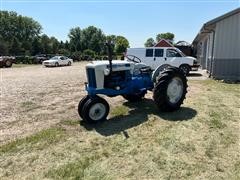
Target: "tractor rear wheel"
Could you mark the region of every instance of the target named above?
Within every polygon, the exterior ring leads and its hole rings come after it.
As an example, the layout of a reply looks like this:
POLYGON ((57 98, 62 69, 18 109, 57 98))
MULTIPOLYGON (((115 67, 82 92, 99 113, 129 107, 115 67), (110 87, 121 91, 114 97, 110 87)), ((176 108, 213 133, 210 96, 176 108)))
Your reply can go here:
POLYGON ((185 98, 187 91, 187 81, 186 77, 183 73, 179 68, 171 67, 170 67, 160 74, 153 90, 153 98, 158 107, 161 111, 173 111, 179 109, 185 98))
POLYGON ((146 93, 147 92, 142 92, 138 94, 129 94, 123 95, 123 98, 131 102, 136 102, 141 101, 144 97, 146 93))
POLYGON ((80 101, 78 105, 78 112, 80 117, 83 118, 83 112, 82 114, 83 107, 88 100, 89 98, 90 100, 90 96, 88 95, 87 95, 83 97, 80 101))
POLYGON ((96 96, 88 99, 86 103, 84 105, 81 113, 83 120, 89 123, 95 123, 100 122, 106 120, 107 115, 108 117, 109 109, 109 105, 106 100, 100 97, 96 96))

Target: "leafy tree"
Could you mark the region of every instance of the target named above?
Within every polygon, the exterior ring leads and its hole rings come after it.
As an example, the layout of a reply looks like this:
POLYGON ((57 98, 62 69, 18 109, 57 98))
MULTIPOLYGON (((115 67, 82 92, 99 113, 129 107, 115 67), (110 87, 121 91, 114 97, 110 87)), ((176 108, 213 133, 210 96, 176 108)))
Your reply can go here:
POLYGON ((80 27, 78 27, 70 29, 70 31, 68 35, 68 36, 70 40, 70 47, 71 51, 81 51, 82 49, 82 32, 80 27))
POLYGON ((153 38, 151 38, 147 39, 147 40, 144 45, 146 46, 144 47, 153 47, 155 44, 155 42, 153 38))
POLYGON ((32 54, 34 55, 39 54, 43 52, 43 48, 41 43, 41 39, 39 37, 35 37, 37 38, 34 38, 32 45, 32 54))
MULTIPOLYGON (((110 42, 112 46, 111 47, 113 51, 113 54, 117 53, 115 51, 115 45, 117 37, 116 35, 107 35, 105 39, 106 39, 105 43, 109 42, 108 43, 110 42)), ((108 51, 106 46, 104 44, 103 52, 102 50, 102 55, 104 55, 108 54, 108 51)))
POLYGON ((124 53, 129 46, 129 42, 128 41, 125 37, 121 36, 117 36, 116 38, 115 47, 115 51, 117 54, 121 54, 124 53))
POLYGON ((64 47, 66 50, 70 50, 70 45, 68 41, 66 41, 64 45, 64 47))
POLYGON ((20 47, 23 51, 25 50, 29 50, 31 49, 31 45, 30 45, 35 37, 39 35, 41 32, 42 27, 41 26, 38 22, 29 17, 22 16, 17 14, 16 12, 10 11, 11 12, 5 11, 0 11, 0 34, 3 40, 9 44, 10 44, 9 48, 11 48, 10 52, 14 54, 18 54, 20 47), (15 42, 18 44, 13 44, 11 43, 15 42))
POLYGON ((95 57, 95 52, 94 51, 90 49, 87 49, 83 51, 83 55, 85 56, 89 56, 93 58, 95 57))
POLYGON ((45 34, 44 33, 41 37, 41 42, 43 50, 43 53, 46 54, 50 54, 52 51, 50 44, 50 38, 45 34))
POLYGON ((65 48, 65 43, 62 41, 60 41, 59 45, 59 49, 61 49, 65 48))
POLYGON ((11 49, 10 48, 10 53, 14 55, 20 55, 21 53, 21 49, 22 51, 21 46, 21 45, 18 39, 16 38, 14 38, 12 42, 11 49))
POLYGON ((70 56, 71 55, 70 51, 67 51, 69 50, 62 48, 64 49, 59 49, 58 51, 58 55, 59 54, 67 56, 70 56))
POLYGON ((161 41, 159 40, 161 39, 165 39, 172 43, 173 43, 173 42, 175 35, 173 33, 167 32, 168 33, 163 33, 157 34, 156 39, 157 42, 161 41))
POLYGON ((2 40, 0 40, 0 56, 5 55, 9 54, 8 53, 8 44, 2 40))
POLYGON ((89 49, 96 52, 98 54, 100 54, 102 50, 103 52, 106 37, 105 36, 102 31, 102 30, 93 26, 90 26, 82 30, 82 43, 83 49, 89 49))
POLYGON ((51 53, 55 54, 59 51, 58 50, 60 44, 56 38, 55 37, 51 37, 50 40, 50 44, 52 51, 51 53))

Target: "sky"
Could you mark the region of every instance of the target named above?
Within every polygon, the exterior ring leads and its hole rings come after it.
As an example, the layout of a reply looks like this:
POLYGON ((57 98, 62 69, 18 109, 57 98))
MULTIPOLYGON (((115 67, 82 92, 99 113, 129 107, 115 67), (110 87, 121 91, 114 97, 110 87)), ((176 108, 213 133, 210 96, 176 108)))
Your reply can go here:
POLYGON ((58 39, 63 41, 68 40, 68 34, 70 29, 78 26, 82 29, 92 25, 102 29, 106 35, 114 34, 115 35, 121 35, 127 38, 130 43, 130 47, 143 47, 146 40, 151 37, 155 39, 157 34, 160 33, 170 32, 175 34, 175 41, 184 40, 191 43, 204 23, 223 14, 240 7, 240 0, 155 0, 0 0, 0 9, 2 10, 15 11, 22 15, 31 17, 42 25, 43 28, 42 33, 46 34, 49 36, 54 36, 58 39))

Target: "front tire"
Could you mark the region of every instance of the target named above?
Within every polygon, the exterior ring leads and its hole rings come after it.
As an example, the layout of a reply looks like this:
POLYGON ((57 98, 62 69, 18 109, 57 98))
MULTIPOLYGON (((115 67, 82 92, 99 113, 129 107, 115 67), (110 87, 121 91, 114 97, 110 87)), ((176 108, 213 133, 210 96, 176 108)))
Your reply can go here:
POLYGON ((189 73, 191 69, 189 66, 190 65, 182 65, 179 67, 183 72, 186 77, 189 73))
POLYGON ((90 98, 90 97, 91 96, 87 95, 83 97, 80 101, 78 105, 78 113, 81 118, 83 118, 83 108, 85 104, 90 98))
POLYGON ((58 67, 59 65, 59 63, 55 63, 55 67, 58 67))
POLYGON ((179 68, 170 67, 159 75, 158 79, 153 90, 153 98, 158 107, 161 111, 171 111, 178 110, 183 102, 185 98, 187 91, 187 81, 186 77, 183 73, 179 68))
POLYGON ((83 120, 89 123, 95 123, 105 121, 107 117, 109 112, 109 105, 106 100, 100 97, 96 96, 97 97, 89 98, 87 101, 84 105, 81 113, 83 120))
POLYGON ((71 66, 71 62, 69 61, 67 65, 70 66, 71 66))
POLYGON ((12 66, 12 62, 9 60, 8 59, 5 63, 5 67, 8 68, 12 66))

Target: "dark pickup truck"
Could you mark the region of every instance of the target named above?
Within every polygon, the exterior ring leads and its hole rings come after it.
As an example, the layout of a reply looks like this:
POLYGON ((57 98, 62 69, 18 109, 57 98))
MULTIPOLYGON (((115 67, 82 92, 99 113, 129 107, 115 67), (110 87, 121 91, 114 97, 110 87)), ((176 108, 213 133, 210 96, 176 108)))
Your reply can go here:
POLYGON ((12 66, 13 63, 16 63, 15 57, 9 56, 0 56, 0 68, 5 67, 7 68, 12 66))

